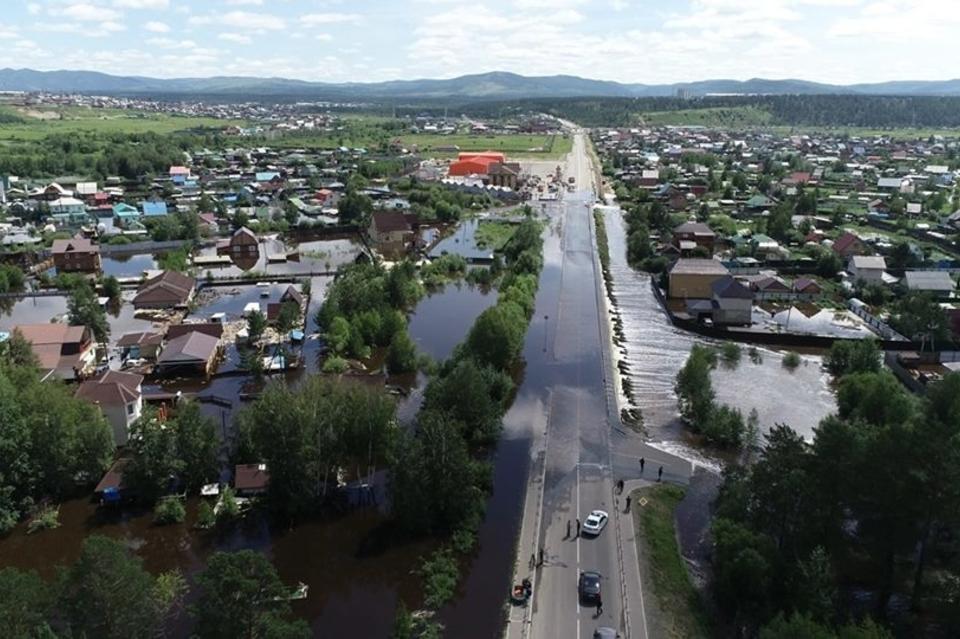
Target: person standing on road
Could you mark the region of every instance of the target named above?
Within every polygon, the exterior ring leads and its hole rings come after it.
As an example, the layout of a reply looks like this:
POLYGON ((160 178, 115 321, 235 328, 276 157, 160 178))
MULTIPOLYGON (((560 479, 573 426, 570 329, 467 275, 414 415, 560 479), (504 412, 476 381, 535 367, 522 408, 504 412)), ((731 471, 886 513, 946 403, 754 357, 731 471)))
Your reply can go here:
POLYGON ((626 499, 626 511, 624 512, 630 512, 631 500, 631 496, 628 495, 626 499))
POLYGON ((641 475, 643 474, 644 470, 645 462, 645 458, 641 457, 639 460, 641 475))
POLYGON ((603 600, 598 597, 596 607, 596 615, 599 619, 600 614, 601 616, 603 612, 603 606, 602 601, 603 600))
POLYGON ((581 523, 579 518, 577 518, 576 521, 576 537, 578 538, 580 537, 581 523))
POLYGON ((662 464, 659 468, 658 475, 658 482, 661 481, 663 473, 663 467, 662 464))

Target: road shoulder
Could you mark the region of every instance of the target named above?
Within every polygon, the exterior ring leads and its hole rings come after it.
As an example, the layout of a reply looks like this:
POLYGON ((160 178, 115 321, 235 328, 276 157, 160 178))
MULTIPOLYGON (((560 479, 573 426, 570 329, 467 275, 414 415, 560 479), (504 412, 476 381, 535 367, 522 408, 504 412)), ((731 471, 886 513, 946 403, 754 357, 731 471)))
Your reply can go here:
POLYGON ((675 512, 687 488, 670 484, 644 482, 645 484, 631 490, 632 514, 629 518, 632 528, 631 543, 635 544, 643 591, 648 595, 644 603, 650 636, 682 639, 709 638, 708 620, 700 593, 694 588, 684 559, 681 555, 677 537, 675 512))

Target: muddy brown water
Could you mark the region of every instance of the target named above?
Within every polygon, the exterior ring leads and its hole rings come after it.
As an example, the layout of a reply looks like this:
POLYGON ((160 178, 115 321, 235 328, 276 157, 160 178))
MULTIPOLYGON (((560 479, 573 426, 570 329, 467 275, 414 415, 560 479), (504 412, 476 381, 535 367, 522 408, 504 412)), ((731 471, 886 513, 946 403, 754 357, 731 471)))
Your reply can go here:
MULTIPOLYGON (((308 599, 293 603, 295 613, 308 621, 317 636, 387 637, 399 599, 414 607, 421 600, 420 580, 415 571, 420 558, 434 549, 434 541, 403 542, 390 530, 388 519, 380 509, 355 509, 339 515, 296 523, 295 527, 272 527, 264 516, 254 513, 228 533, 194 531, 198 498, 188 499, 187 520, 183 525, 154 526, 150 511, 133 509, 111 510, 99 508, 86 496, 60 504, 60 528, 28 536, 23 523, 0 541, 0 565, 37 571, 46 578, 53 579, 59 566, 69 565, 78 557, 84 538, 95 533, 122 540, 141 557, 150 572, 178 569, 189 578, 203 567, 209 555, 219 550, 255 549, 269 555, 284 582, 292 586, 301 581, 309 585, 308 599)), ((478 314, 496 301, 496 294, 463 284, 449 285, 423 299, 415 312, 411 330, 422 350, 437 358, 447 357, 466 334, 478 314)), ((258 390, 246 376, 219 376, 209 380, 191 378, 171 379, 145 385, 145 389, 234 399, 232 406, 201 402, 201 411, 214 419, 223 441, 233 437, 233 417, 242 406, 239 394, 258 390)), ((30 301, 21 302, 15 316, 48 321, 48 314, 66 311, 63 298, 39 298, 36 306, 30 301)), ((409 419, 415 414, 426 378, 421 374, 390 380, 411 389, 410 395, 400 400, 398 409, 409 419)), ((294 385, 320 368, 322 341, 313 337, 302 347, 307 366, 285 376, 294 385)), ((306 332, 317 332, 314 317, 333 278, 314 277, 306 332)), ((482 561, 486 547, 499 554, 511 544, 497 526, 484 527, 478 561, 482 561)), ((501 447, 497 457, 512 466, 521 462, 527 451, 509 442, 501 447)), ((493 499, 487 516, 499 522, 513 516, 514 504, 501 511, 500 501, 493 499)), ((186 614, 181 614, 172 622, 171 635, 188 636, 192 624, 186 614)), ((222 300, 230 313, 247 298, 240 295, 222 300)), ((129 320, 123 312, 115 329, 129 320)), ((382 491, 384 474, 380 472, 377 482, 382 491)), ((497 591, 495 604, 502 602, 501 592, 497 591)), ((502 486, 502 472, 495 481, 502 486)), ((491 618, 491 629, 499 622, 491 618)))

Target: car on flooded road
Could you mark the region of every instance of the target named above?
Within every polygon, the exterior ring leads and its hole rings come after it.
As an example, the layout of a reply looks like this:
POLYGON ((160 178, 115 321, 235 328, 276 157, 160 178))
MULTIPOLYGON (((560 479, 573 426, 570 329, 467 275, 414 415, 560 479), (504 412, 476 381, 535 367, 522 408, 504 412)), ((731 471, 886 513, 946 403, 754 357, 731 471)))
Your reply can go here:
POLYGON ((599 535, 606 525, 608 521, 609 517, 607 512, 600 510, 593 510, 586 518, 582 526, 583 533, 594 536, 599 535))

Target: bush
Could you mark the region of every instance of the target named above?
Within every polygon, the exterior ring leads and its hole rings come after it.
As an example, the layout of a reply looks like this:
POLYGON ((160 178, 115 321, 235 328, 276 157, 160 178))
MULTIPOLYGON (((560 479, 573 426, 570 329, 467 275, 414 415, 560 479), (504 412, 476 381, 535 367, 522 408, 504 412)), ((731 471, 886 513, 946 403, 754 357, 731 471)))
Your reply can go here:
POLYGON ((866 340, 848 341, 835 341, 825 359, 825 364, 827 368, 835 377, 839 378, 848 374, 867 372, 878 372, 880 368, 880 350, 875 340, 866 340))
POLYGON ((802 360, 799 354, 791 351, 785 354, 782 360, 782 365, 786 368, 790 370, 794 370, 801 364, 802 360))
POLYGON ((437 551, 422 563, 420 573, 424 580, 424 605, 430 609, 437 610, 450 600, 454 596, 459 574, 459 567, 455 558, 449 549, 444 548, 437 551))
POLYGON ((59 509, 56 507, 45 507, 36 514, 29 522, 27 528, 27 533, 30 534, 45 530, 54 529, 60 526, 59 517, 59 509))
POLYGON ((212 527, 216 524, 216 517, 213 508, 208 501, 204 500, 199 504, 196 526, 202 529, 208 529, 212 527))
POLYGON ((741 357, 741 348, 736 343, 730 342, 725 342, 720 349, 721 362, 729 368, 734 368, 739 364, 741 357))
POLYGON ((415 344, 407 332, 404 330, 396 333, 391 341, 387 355, 387 365, 388 371, 392 374, 399 374, 408 373, 416 370, 417 364, 417 349, 415 344))
POLYGON ((183 522, 185 518, 185 508, 180 498, 174 495, 170 495, 162 498, 158 501, 154 509, 154 523, 161 525, 183 522))
POLYGON ((335 355, 331 355, 325 359, 322 369, 322 372, 328 374, 341 374, 349 370, 350 366, 347 360, 335 355))
POLYGON ((229 521, 237 518, 240 514, 240 508, 232 489, 226 486, 221 494, 219 505, 219 509, 215 514, 218 522, 225 521, 229 521))

